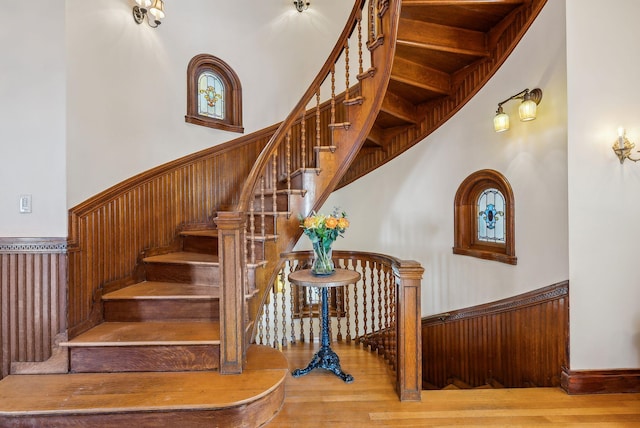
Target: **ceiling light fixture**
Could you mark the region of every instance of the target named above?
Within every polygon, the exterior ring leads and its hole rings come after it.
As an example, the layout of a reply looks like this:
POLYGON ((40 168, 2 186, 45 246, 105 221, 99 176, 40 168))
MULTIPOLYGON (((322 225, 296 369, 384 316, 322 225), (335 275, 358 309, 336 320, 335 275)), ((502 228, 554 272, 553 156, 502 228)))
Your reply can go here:
POLYGON ((134 20, 137 24, 141 24, 146 17, 148 25, 154 28, 158 27, 165 16, 163 0, 135 0, 136 4, 133 8, 132 12, 134 20), (153 15, 153 22, 149 16, 148 15, 153 15), (147 9, 150 5, 151 7, 147 9))
POLYGON ((526 89, 518 93, 499 103, 493 122, 494 122, 494 130, 497 132, 503 132, 509 129, 509 117, 503 110, 502 105, 513 99, 523 99, 519 107, 519 116, 521 121, 530 121, 535 119, 537 114, 537 105, 539 104, 542 97, 542 89, 536 88, 532 90, 526 89))
POLYGON ((303 11, 308 9, 310 5, 310 3, 309 1, 299 0, 294 0, 293 3, 298 11, 299 12, 303 12, 303 11))

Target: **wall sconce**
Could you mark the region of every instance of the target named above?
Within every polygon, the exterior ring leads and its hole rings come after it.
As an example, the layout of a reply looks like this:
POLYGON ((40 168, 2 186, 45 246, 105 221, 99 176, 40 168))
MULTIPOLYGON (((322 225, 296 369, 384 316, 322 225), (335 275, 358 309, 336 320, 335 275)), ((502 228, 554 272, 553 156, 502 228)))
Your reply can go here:
POLYGON ((163 0, 135 0, 136 4, 133 8, 132 12, 134 20, 137 24, 141 24, 146 16, 148 25, 155 29, 159 24, 160 26, 161 21, 165 16, 163 0), (153 24, 148 14, 154 15, 153 24), (151 7, 147 9, 150 5, 151 7))
POLYGON ((618 127, 618 136, 617 140, 613 144, 612 148, 618 157, 621 164, 627 159, 631 161, 636 162, 640 161, 640 157, 635 159, 630 157, 631 150, 635 147, 635 144, 626 138, 626 130, 622 127, 618 127))
POLYGON ((521 121, 530 121, 536 119, 537 107, 542 97, 542 89, 536 88, 532 90, 526 89, 518 93, 499 103, 493 122, 494 122, 494 130, 497 132, 503 132, 509 129, 509 117, 503 110, 502 105, 513 99, 523 99, 519 107, 519 116, 521 121))
POLYGON ((310 5, 310 3, 309 1, 299 0, 294 0, 293 3, 298 11, 299 12, 303 12, 303 11, 308 9, 310 5))

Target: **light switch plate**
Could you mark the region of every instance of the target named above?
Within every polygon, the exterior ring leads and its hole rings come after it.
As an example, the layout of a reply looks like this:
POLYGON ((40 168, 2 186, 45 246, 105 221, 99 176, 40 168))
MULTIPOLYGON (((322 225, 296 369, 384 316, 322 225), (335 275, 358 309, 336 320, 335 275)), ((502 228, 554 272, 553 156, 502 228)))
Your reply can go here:
POLYGON ((24 194, 19 196, 19 212, 22 213, 31 213, 32 211, 32 195, 28 194, 24 194))

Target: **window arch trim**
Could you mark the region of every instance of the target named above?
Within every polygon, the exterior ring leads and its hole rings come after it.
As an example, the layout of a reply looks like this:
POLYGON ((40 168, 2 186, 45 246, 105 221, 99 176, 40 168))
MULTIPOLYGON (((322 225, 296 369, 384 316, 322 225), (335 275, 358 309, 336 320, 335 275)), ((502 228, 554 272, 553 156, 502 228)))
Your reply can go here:
POLYGON ((240 80, 232 68, 222 60, 212 55, 206 54, 199 54, 192 58, 188 65, 187 72, 187 113, 185 116, 185 122, 233 132, 238 132, 243 133, 244 129, 242 125, 242 90, 240 80), (205 71, 209 71, 219 76, 225 87, 225 97, 224 101, 225 109, 223 120, 199 114, 198 109, 199 87, 198 83, 200 75, 205 71))
POLYGON ((494 170, 486 169, 472 173, 461 183, 456 193, 454 203, 454 242, 453 253, 464 255, 516 265, 517 259, 515 252, 515 205, 513 193, 510 183, 502 174, 494 170), (505 212, 505 243, 479 241, 478 237, 477 204, 478 198, 484 190, 494 188, 501 192, 504 198, 505 212))

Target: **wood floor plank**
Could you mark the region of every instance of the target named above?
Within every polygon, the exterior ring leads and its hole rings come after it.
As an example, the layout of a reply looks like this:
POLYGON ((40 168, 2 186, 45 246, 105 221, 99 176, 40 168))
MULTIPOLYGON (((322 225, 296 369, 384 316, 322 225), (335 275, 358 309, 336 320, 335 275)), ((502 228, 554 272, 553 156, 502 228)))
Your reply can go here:
MULTIPOLYGON (((298 378, 288 377, 286 381, 286 394, 284 407, 267 427, 288 428, 311 428, 331 426, 337 428, 381 427, 512 427, 516 426, 539 427, 640 427, 640 394, 606 394, 571 396, 556 388, 442 390, 422 391, 422 402, 400 402, 394 390, 393 374, 384 361, 375 354, 345 343, 332 343, 332 347, 338 354, 343 371, 352 374, 355 379, 353 383, 347 385, 330 372, 317 370, 298 378)), ((284 349, 283 353, 288 358, 290 370, 306 366, 318 345, 303 344, 284 349)))

